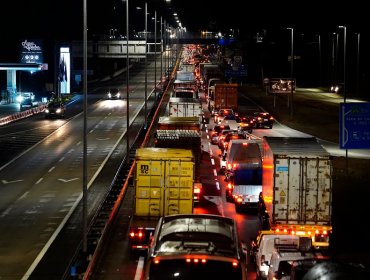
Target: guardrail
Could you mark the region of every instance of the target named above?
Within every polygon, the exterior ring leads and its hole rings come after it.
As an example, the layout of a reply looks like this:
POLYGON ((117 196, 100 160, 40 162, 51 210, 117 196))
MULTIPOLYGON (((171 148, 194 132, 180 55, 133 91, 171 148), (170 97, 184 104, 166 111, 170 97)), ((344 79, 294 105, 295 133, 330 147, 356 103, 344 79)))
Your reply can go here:
POLYGON ((41 104, 43 105, 38 105, 38 107, 32 108, 21 112, 15 113, 11 115, 1 118, 0 119, 0 126, 5 125, 12 122, 28 117, 32 115, 38 114, 44 111, 44 110, 46 106, 45 104, 41 104))

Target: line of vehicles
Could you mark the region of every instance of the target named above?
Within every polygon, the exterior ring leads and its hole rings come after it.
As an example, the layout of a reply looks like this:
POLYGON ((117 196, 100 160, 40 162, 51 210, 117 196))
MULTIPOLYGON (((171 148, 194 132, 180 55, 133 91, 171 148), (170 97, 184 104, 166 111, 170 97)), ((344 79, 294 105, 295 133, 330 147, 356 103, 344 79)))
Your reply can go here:
MULTIPOLYGON (((139 148, 136 154, 134 183, 135 191, 135 212, 130 225, 130 248, 132 253, 142 252, 146 253, 145 279, 182 279, 211 277, 215 279, 246 279, 247 255, 255 265, 258 279, 296 279, 311 266, 326 259, 332 228, 331 224, 332 182, 332 164, 329 155, 314 138, 254 137, 251 129, 266 126, 272 129, 273 119, 268 113, 260 113, 254 118, 237 116, 237 87, 231 84, 214 84, 214 88, 206 82, 212 78, 212 73, 219 75, 214 66, 209 67, 208 76, 203 75, 200 64, 193 68, 186 64, 182 73, 178 73, 165 116, 160 117, 155 134, 154 146, 139 148), (199 88, 208 93, 208 108, 214 115, 215 126, 210 133, 212 143, 216 144, 216 140, 211 136, 217 134, 217 143, 222 151, 221 158, 221 170, 227 182, 226 200, 234 204, 237 212, 253 209, 259 218, 261 227, 258 236, 247 245, 238 238, 235 219, 214 215, 194 214, 194 207, 201 193, 201 184, 198 180, 201 148, 202 107, 199 98, 199 88), (224 98, 217 99, 218 92, 222 92, 224 98), (222 135, 224 129, 231 130, 222 135), (218 100, 222 100, 222 105, 218 105, 218 100)), ((194 47, 188 45, 182 53, 196 53, 194 47)), ((208 62, 202 68, 207 69, 208 62)))

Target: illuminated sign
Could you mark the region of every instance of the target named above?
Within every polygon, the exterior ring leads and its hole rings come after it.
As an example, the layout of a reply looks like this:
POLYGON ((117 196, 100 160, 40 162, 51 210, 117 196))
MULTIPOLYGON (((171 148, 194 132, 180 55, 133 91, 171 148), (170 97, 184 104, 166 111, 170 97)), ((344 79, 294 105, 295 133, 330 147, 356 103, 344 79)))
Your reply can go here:
POLYGON ((25 40, 21 42, 21 63, 43 63, 43 50, 41 41, 37 40, 30 41, 26 40, 25 40))
POLYGON ((370 149, 370 103, 365 102, 363 103, 340 103, 340 149, 370 149))
POLYGON ((61 47, 60 50, 60 54, 58 74, 59 87, 60 91, 61 94, 66 93, 70 93, 70 48, 68 47, 61 47))
POLYGON ((272 93, 281 94, 295 92, 295 80, 284 78, 280 78, 278 79, 275 78, 271 79, 269 84, 270 86, 270 92, 272 93))

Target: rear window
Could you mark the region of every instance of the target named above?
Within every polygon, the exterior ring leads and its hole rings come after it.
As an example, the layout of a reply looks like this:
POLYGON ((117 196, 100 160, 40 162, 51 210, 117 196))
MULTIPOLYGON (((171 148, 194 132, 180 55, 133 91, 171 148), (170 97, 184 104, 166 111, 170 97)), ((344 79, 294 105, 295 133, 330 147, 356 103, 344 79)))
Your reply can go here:
POLYGON ((169 260, 161 260, 156 264, 152 262, 150 263, 149 274, 149 279, 154 280, 193 279, 192 280, 198 279, 200 280, 209 279, 232 279, 239 280, 243 279, 242 269, 240 265, 234 266, 232 262, 217 261, 213 260, 205 259, 205 263, 200 260, 198 262, 194 262, 194 260, 187 262, 186 259, 171 259, 169 260))
POLYGON ((226 129, 230 130, 230 126, 228 125, 223 125, 221 126, 215 126, 214 128, 214 132, 215 130, 218 134, 219 133, 223 130, 227 130, 226 129))

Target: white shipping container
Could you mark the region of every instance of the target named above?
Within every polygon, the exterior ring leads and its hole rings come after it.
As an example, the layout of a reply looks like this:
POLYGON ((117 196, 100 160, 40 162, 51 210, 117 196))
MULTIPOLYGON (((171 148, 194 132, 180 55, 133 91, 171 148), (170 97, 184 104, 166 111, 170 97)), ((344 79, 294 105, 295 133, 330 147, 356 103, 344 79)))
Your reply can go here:
POLYGON ((200 103, 199 99, 185 98, 181 98, 171 97, 169 101, 168 109, 169 108, 168 112, 170 117, 199 117, 203 114, 202 107, 201 103, 200 103))
POLYGON ((268 137, 264 137, 263 185, 263 194, 265 205, 270 217, 270 224, 294 224, 317 225, 331 225, 332 185, 332 163, 329 155, 323 147, 317 142, 316 138, 268 137))

